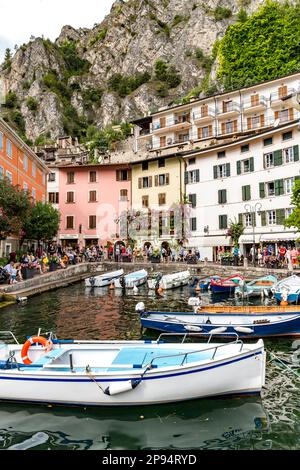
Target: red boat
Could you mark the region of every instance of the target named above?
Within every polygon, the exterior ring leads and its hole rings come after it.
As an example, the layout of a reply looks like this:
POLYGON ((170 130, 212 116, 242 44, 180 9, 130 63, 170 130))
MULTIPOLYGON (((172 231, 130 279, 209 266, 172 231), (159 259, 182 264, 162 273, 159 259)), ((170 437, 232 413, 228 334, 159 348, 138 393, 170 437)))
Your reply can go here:
POLYGON ((211 279, 210 288, 213 293, 230 293, 234 292, 236 287, 240 285, 241 280, 243 283, 244 279, 240 274, 236 274, 224 279, 217 279, 213 278, 211 279))

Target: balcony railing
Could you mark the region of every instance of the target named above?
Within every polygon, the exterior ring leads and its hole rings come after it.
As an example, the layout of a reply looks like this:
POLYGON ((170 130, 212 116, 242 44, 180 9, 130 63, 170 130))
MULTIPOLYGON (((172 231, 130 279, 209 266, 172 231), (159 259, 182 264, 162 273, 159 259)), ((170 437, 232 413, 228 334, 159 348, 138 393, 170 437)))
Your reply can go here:
POLYGON ((168 119, 163 123, 159 122, 153 124, 153 130, 154 132, 158 130, 163 129, 169 128, 174 126, 187 123, 188 124, 190 124, 191 123, 190 116, 181 116, 177 117, 168 119))
POLYGON ((231 102, 221 108, 218 109, 217 113, 218 117, 219 115, 223 115, 231 113, 240 113, 241 109, 239 104, 236 102, 231 102))
POLYGON ((271 105, 275 103, 282 102, 281 99, 282 98, 296 92, 295 88, 288 88, 286 94, 282 93, 275 92, 271 93, 270 98, 271 105))
POLYGON ((214 109, 210 108, 205 108, 207 109, 200 110, 193 113, 194 122, 195 121, 209 119, 211 118, 212 120, 215 116, 215 112, 214 109))
POLYGON ((254 108, 266 108, 267 106, 267 101, 266 97, 260 95, 258 100, 248 100, 243 103, 243 110, 245 111, 249 110, 250 111, 254 108))

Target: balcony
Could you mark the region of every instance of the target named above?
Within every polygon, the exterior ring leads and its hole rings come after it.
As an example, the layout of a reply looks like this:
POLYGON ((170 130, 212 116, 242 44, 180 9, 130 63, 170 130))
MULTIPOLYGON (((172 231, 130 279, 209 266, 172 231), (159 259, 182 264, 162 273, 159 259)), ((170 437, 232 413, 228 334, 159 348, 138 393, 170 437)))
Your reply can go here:
POLYGON ((154 144, 153 145, 151 150, 154 150, 165 149, 172 146, 181 146, 179 147, 189 144, 190 142, 189 140, 185 140, 176 138, 172 138, 170 137, 169 139, 168 137, 164 143, 160 143, 158 142, 154 144))
POLYGON ((265 97, 260 95, 258 99, 253 99, 249 101, 246 101, 243 105, 243 110, 244 114, 248 114, 262 112, 267 108, 267 101, 265 97))
POLYGON ((285 102, 281 99, 291 94, 295 93, 295 88, 288 88, 285 93, 283 90, 280 94, 277 90, 277 92, 271 93, 270 98, 271 107, 273 108, 277 108, 285 104, 285 102))
POLYGON ((213 121, 215 117, 215 112, 212 108, 208 107, 197 111, 193 113, 194 123, 197 125, 204 123, 213 121))
POLYGON ((236 102, 235 102, 231 101, 233 102, 223 103, 222 109, 219 109, 217 112, 217 117, 221 119, 227 119, 231 117, 234 117, 239 115, 241 111, 240 105, 236 102))
POLYGON ((161 120, 161 121, 153 124, 153 134, 157 134, 164 133, 168 130, 176 131, 180 131, 188 129, 191 127, 190 116, 188 115, 189 116, 182 115, 184 116, 176 116, 165 120, 161 120))

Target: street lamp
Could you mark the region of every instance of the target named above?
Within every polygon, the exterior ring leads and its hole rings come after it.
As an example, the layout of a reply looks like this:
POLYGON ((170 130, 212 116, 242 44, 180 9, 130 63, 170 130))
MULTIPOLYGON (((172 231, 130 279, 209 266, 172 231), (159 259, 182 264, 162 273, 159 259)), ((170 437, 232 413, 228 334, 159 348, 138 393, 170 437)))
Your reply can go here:
POLYGON ((262 207, 261 203, 258 202, 253 206, 249 204, 246 204, 244 207, 246 211, 246 213, 251 215, 251 221, 253 233, 253 252, 252 256, 253 266, 255 266, 255 257, 256 259, 255 252, 255 214, 260 215, 260 212, 262 207))

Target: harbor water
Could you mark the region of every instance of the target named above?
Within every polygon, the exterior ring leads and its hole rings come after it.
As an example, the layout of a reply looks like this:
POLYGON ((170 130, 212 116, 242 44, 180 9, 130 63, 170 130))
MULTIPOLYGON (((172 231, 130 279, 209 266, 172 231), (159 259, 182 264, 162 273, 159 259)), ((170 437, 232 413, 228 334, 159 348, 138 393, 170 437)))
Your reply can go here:
MULTIPOLYGON (((266 385, 261 397, 245 397, 209 399, 166 405, 126 408, 92 408, 6 403, 0 403, 0 449, 65 450, 81 450, 190 449, 273 449, 300 449, 300 381, 298 375, 300 369, 283 367, 281 363, 271 360, 271 353, 289 362, 295 352, 293 338, 265 340, 268 355, 266 385)), ((60 339, 114 339, 127 340, 158 337, 157 332, 141 332, 139 319, 134 306, 139 302, 144 302, 147 310, 187 311, 187 300, 196 293, 189 287, 169 291, 158 297, 145 287, 140 287, 138 292, 129 291, 123 296, 121 291, 104 288, 86 289, 83 282, 75 285, 40 295, 30 299, 25 305, 13 305, 0 310, 0 331, 11 330, 22 343, 27 336, 36 334, 39 328, 44 332, 54 331, 60 339)), ((208 293, 203 295, 203 303, 224 302, 223 298, 214 298, 208 293)), ((234 297, 226 301, 234 304, 234 297)))

